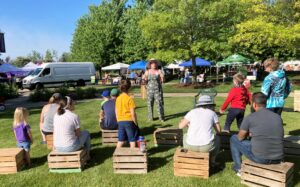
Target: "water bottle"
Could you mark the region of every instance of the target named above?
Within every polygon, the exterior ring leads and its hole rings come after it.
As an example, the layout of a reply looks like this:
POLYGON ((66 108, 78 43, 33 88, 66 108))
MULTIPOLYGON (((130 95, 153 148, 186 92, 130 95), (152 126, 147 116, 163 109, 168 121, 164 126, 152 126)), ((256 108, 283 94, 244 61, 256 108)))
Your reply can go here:
POLYGON ((139 136, 138 141, 138 147, 141 152, 145 152, 146 150, 146 144, 145 140, 143 136, 139 136))

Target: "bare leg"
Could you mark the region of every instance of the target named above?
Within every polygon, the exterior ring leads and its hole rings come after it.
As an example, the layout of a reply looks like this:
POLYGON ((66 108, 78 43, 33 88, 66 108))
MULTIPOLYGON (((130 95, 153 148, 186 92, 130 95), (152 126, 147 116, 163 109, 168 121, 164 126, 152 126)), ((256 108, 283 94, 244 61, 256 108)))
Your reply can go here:
POLYGON ((123 147, 124 143, 125 142, 121 142, 119 140, 116 147, 119 148, 123 147))
POLYGON ((135 148, 136 146, 136 142, 130 142, 130 148, 135 148))

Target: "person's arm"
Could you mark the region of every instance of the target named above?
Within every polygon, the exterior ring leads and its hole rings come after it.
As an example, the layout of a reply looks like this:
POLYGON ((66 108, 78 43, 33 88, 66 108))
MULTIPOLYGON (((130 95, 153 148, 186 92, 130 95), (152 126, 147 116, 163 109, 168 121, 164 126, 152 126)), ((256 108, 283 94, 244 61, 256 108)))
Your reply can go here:
POLYGON ((33 139, 31 129, 30 131, 30 127, 27 131, 29 139, 30 139, 31 143, 33 143, 33 139))
POLYGON ((137 116, 135 110, 135 108, 131 108, 130 110, 132 118, 132 119, 136 126, 137 125, 138 126, 137 120, 137 116))
POLYGON ((183 118, 179 124, 179 129, 182 129, 189 126, 189 122, 190 123, 187 119, 183 118))
POLYGON ((13 130, 16 141, 17 139, 17 138, 15 130, 13 130))
POLYGON ((234 92, 232 88, 228 95, 220 110, 220 113, 223 114, 228 106, 229 104, 232 100, 234 96, 234 92))
POLYGON ((49 106, 45 105, 42 110, 40 117, 40 131, 42 131, 44 123, 44 115, 48 108, 48 107, 49 106))
POLYGON ((271 90, 270 91, 271 87, 271 80, 267 77, 266 77, 263 82, 263 84, 261 88, 261 92, 267 96, 268 98, 269 96, 269 94, 271 90))
POLYGON ((147 81, 148 75, 148 71, 145 71, 145 72, 142 78, 146 81, 147 81))
POLYGON ((105 115, 104 110, 102 105, 100 112, 99 113, 99 119, 100 121, 103 120, 105 115))
POLYGON ((80 128, 77 128, 75 131, 75 134, 79 139, 80 135, 80 128))
POLYGON ((240 129, 237 136, 240 141, 244 140, 247 136, 248 136, 251 123, 251 118, 248 118, 251 116, 247 116, 242 122, 240 129))
POLYGON ((77 115, 74 121, 75 134, 79 139, 80 135, 80 119, 77 115))
POLYGON ((240 141, 244 140, 247 136, 248 135, 248 131, 242 130, 243 129, 239 130, 239 132, 237 136, 240 141))
POLYGON ((221 132, 221 127, 219 122, 217 122, 216 124, 215 122, 214 128, 217 134, 220 134, 221 132))
POLYGON ((164 83, 164 75, 161 70, 159 70, 159 74, 161 82, 162 83, 164 83))

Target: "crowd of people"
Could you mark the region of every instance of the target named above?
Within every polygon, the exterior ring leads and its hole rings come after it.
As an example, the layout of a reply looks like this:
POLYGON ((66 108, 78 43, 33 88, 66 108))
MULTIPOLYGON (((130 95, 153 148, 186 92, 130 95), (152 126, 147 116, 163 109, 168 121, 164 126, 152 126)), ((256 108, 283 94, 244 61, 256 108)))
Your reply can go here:
MULTIPOLYGON (((210 158, 212 166, 217 165, 216 158, 219 152, 220 146, 220 138, 215 134, 226 133, 230 133, 232 123, 235 119, 239 130, 238 134, 232 136, 230 140, 230 147, 234 164, 233 168, 239 176, 241 165, 241 155, 244 155, 251 160, 258 163, 265 164, 278 163, 282 161, 283 155, 283 136, 284 134, 282 120, 280 115, 283 109, 285 98, 289 95, 291 88, 289 81, 283 71, 279 69, 279 61, 273 58, 265 61, 264 65, 269 74, 263 82, 261 92, 257 92, 252 94, 244 84, 245 80, 245 76, 238 72, 233 78, 233 86, 219 111, 223 115, 230 104, 223 131, 215 109, 215 103, 212 97, 205 95, 200 96, 195 108, 188 112, 180 122, 179 129, 188 128, 183 140, 183 147, 192 151, 205 152, 211 152, 210 158), (251 105, 251 113, 244 118, 244 116, 247 105, 251 105)), ((40 118, 40 129, 42 137, 42 143, 46 142, 45 135, 53 134, 53 143, 56 150, 63 152, 72 152, 83 148, 89 152, 91 148, 89 131, 80 129, 80 120, 78 115, 74 113, 75 103, 70 97, 63 97, 60 93, 56 93, 49 99, 49 103, 43 107, 40 118)), ((129 142, 131 148, 136 147, 136 142, 141 132, 138 124, 135 100, 128 94, 131 87, 131 81, 128 79, 120 81, 119 89, 105 90, 102 93, 103 100, 100 105, 99 120, 99 125, 101 129, 113 130, 118 129, 118 140, 117 147, 123 147, 125 142, 129 142)), ((164 81, 164 74, 158 69, 157 60, 150 60, 147 70, 142 78, 146 81, 147 91, 148 120, 153 121, 153 106, 156 102, 159 120, 164 121, 164 105, 162 85, 164 81)), ((30 146, 33 140, 28 122, 28 111, 24 108, 18 107, 15 112, 13 126, 18 145, 18 147, 24 148, 26 152, 26 159, 30 165, 30 158, 29 154, 30 146)))

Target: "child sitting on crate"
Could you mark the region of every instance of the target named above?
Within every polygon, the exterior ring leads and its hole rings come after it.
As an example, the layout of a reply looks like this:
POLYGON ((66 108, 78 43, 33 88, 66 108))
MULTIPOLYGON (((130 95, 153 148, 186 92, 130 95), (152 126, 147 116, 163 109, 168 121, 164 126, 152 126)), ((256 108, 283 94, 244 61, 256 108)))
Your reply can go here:
POLYGON ((17 145, 19 148, 23 148, 25 151, 25 159, 29 167, 30 165, 31 167, 30 155, 29 153, 30 149, 30 145, 31 145, 33 140, 30 128, 30 126, 28 123, 28 117, 29 113, 27 109, 22 107, 17 107, 15 111, 14 116, 13 128, 15 136, 17 141, 17 145))
POLYGON ((211 164, 215 166, 215 160, 217 155, 219 151, 220 143, 219 137, 214 135, 213 130, 214 128, 216 133, 220 133, 221 129, 218 117, 214 110, 215 105, 212 98, 207 95, 201 95, 196 105, 196 108, 187 113, 185 117, 181 121, 178 128, 183 129, 184 127, 188 127, 187 134, 184 135, 183 142, 183 147, 193 151, 202 152, 211 152, 211 164))
POLYGON ((245 76, 240 73, 238 73, 233 76, 233 82, 234 86, 230 91, 227 97, 227 98, 221 108, 220 111, 221 114, 224 114, 226 109, 229 104, 231 105, 227 115, 226 121, 225 123, 223 132, 225 132, 229 133, 230 131, 230 127, 235 118, 236 119, 238 128, 240 128, 240 126, 243 120, 246 106, 248 104, 250 104, 251 99, 251 95, 247 88, 243 85, 243 84, 245 80, 245 76))
POLYGON ((128 94, 128 92, 131 86, 131 84, 129 80, 122 80, 121 82, 120 89, 122 93, 117 97, 115 110, 118 123, 118 141, 117 146, 118 148, 123 146, 126 140, 130 143, 130 148, 135 148, 136 146, 136 142, 138 138, 139 134, 139 129, 137 121, 137 118, 135 110, 136 106, 134 101, 128 94))

